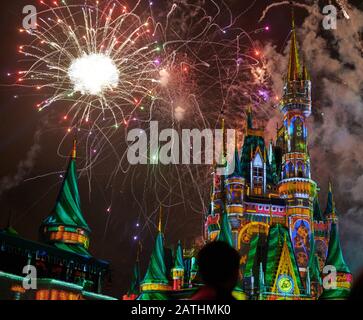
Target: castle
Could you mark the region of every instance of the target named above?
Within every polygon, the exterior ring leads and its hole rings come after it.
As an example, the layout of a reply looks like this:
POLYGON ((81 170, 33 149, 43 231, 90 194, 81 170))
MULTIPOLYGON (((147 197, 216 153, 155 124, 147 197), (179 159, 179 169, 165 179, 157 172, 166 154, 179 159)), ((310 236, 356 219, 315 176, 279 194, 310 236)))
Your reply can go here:
MULTIPOLYGON (((279 105, 283 118, 283 124, 278 130, 275 143, 265 144, 263 128, 254 128, 252 111, 249 109, 247 116, 247 127, 241 152, 235 151, 235 171, 228 176, 214 175, 209 209, 205 217, 205 241, 219 240, 227 242, 241 254, 240 269, 241 279, 234 291, 236 298, 243 299, 267 300, 286 299, 296 300, 315 299, 345 299, 349 294, 352 280, 352 276, 342 254, 338 232, 338 219, 331 184, 329 188, 327 204, 324 213, 320 209, 317 184, 311 176, 311 164, 308 146, 308 133, 306 121, 311 114, 311 83, 306 66, 301 65, 297 45, 294 18, 293 19, 288 69, 284 84, 283 95, 279 105), (336 285, 323 284, 323 278, 329 276, 331 271, 336 271, 336 285)), ((201 285, 194 256, 184 255, 180 243, 175 250, 174 259, 170 260, 163 243, 163 236, 160 226, 155 245, 145 277, 141 280, 137 268, 132 287, 124 299, 176 299, 190 295, 201 285)))

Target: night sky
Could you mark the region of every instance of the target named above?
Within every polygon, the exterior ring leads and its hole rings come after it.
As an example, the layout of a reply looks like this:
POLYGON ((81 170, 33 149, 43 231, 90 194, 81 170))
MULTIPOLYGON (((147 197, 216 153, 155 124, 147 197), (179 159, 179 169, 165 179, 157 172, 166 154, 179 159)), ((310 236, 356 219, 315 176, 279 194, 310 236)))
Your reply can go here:
MULTIPOLYGON (((65 134, 66 124, 55 121, 54 112, 40 114, 33 106, 39 98, 34 92, 8 85, 13 82, 5 75, 17 70, 22 57, 17 53, 17 46, 27 39, 18 32, 22 19, 22 7, 37 2, 29 0, 7 0, 2 3, 0 15, 1 44, 0 57, 0 150, 1 157, 0 176, 0 228, 6 227, 10 214, 12 225, 23 237, 36 240, 41 222, 52 210, 61 182, 60 173, 66 168, 67 155, 71 147, 71 137, 61 143, 65 134)), ((145 266, 151 250, 155 233, 154 222, 156 222, 155 197, 152 192, 143 200, 149 203, 153 211, 147 214, 152 221, 146 221, 134 199, 137 188, 143 184, 142 167, 137 177, 140 181, 133 186, 136 190, 131 191, 129 176, 118 174, 117 180, 108 185, 108 173, 111 169, 106 161, 95 168, 94 178, 89 186, 87 177, 81 177, 80 186, 83 213, 92 231, 90 250, 95 257, 110 261, 112 273, 112 283, 106 291, 119 298, 127 289, 136 254, 137 242, 132 239, 135 235, 139 236, 143 244, 142 261, 145 266), (111 213, 107 211, 111 204, 111 213)), ((284 6, 271 10, 261 25, 257 22, 264 8, 275 1, 245 1, 227 1, 235 15, 247 10, 236 23, 244 29, 249 31, 263 27, 266 23, 272 27, 268 33, 255 34, 253 39, 263 44, 269 42, 274 44, 279 52, 283 51, 283 45, 290 31, 289 6, 284 6)), ((180 204, 164 210, 165 234, 167 244, 174 245, 180 238, 186 246, 191 246, 196 239, 201 236, 202 224, 202 211, 198 214, 191 211, 189 206, 180 204)), ((349 195, 340 191, 344 188, 340 184, 335 195, 339 211, 344 215, 349 202, 349 195)), ((319 175, 313 167, 313 176, 321 185, 322 192, 321 203, 324 210, 327 180, 319 180, 319 175)), ((355 238, 350 237, 346 228, 341 233, 342 247, 347 250, 355 238)), ((301 25, 307 14, 304 10, 296 10, 297 26, 301 25)), ((347 262, 358 268, 358 261, 353 261, 354 254, 347 254, 347 262)), ((314 168, 314 155, 318 152, 330 152, 316 147, 312 153, 312 164, 314 168)), ((162 8, 164 1, 155 0, 154 5, 162 8)), ((330 176, 338 185, 333 173, 324 175, 324 179, 330 176)), ((353 163, 357 170, 361 170, 360 164, 353 163)), ((315 121, 321 121, 315 112, 315 121)), ((314 82, 314 69, 310 71, 314 82)), ((186 189, 189 181, 183 181, 186 189)), ((334 159, 339 164, 339 157, 334 159)))

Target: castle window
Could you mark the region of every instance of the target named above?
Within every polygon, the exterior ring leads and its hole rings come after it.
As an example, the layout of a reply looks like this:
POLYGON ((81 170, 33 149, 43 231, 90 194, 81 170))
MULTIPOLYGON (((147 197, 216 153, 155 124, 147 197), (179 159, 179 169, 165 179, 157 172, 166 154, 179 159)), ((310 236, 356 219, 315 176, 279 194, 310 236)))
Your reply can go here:
POLYGON ((301 162, 300 161, 297 165, 297 176, 301 178, 305 177, 304 176, 304 164, 301 162))
POLYGON ((253 173, 252 171, 253 177, 253 184, 254 188, 258 188, 263 186, 264 175, 263 162, 261 154, 258 151, 253 161, 253 173))

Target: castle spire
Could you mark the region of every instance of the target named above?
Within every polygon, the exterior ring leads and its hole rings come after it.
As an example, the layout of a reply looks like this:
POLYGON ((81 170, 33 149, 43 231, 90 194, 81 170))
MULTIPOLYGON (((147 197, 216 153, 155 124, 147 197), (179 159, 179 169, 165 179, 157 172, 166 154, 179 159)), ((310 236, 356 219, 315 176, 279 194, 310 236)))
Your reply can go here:
POLYGON ((301 74, 300 69, 299 55, 297 45, 295 26, 295 22, 294 9, 293 4, 291 9, 292 19, 292 24, 291 39, 290 52, 288 69, 288 73, 287 80, 290 81, 294 81, 300 79, 301 74))
POLYGON ((55 206, 51 214, 43 222, 41 226, 41 235, 44 240, 57 246, 62 246, 67 245, 67 249, 72 250, 82 249, 81 253, 84 254, 89 253, 85 249, 87 249, 89 245, 89 237, 90 229, 84 218, 81 210, 81 206, 76 165, 76 140, 74 140, 69 162, 63 181, 61 188, 59 192, 55 206), (78 245, 78 249, 75 246, 78 245))
POLYGON ((165 290, 169 288, 166 268, 165 261, 164 238, 163 234, 161 231, 161 213, 159 219, 159 224, 158 233, 155 240, 155 244, 152 252, 147 270, 144 278, 141 285, 141 291, 146 291, 153 290, 157 287, 158 290, 165 290))
POLYGON ((336 221, 337 219, 335 203, 332 188, 332 184, 333 183, 329 182, 329 188, 328 192, 327 205, 324 214, 324 216, 330 220, 336 221))
POLYGON ((248 106, 247 115, 247 129, 253 129, 253 114, 251 105, 248 106))
POLYGON ((313 206, 313 217, 315 221, 323 221, 323 218, 319 203, 318 198, 318 196, 315 196, 313 206))

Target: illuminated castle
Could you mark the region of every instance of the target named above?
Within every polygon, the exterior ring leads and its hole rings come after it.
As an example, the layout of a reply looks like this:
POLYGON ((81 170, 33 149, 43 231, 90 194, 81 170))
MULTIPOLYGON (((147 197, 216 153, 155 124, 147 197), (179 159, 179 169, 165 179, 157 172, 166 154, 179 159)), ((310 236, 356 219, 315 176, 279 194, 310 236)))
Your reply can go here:
MULTIPOLYGON (((344 299, 349 295, 352 279, 350 271, 343 258, 338 232, 338 219, 331 185, 330 185, 325 213, 321 212, 318 200, 318 186, 311 176, 311 163, 307 144, 308 136, 306 121, 311 113, 311 81, 305 66, 301 67, 297 46, 294 19, 293 23, 289 63, 280 108, 283 118, 283 125, 278 130, 276 141, 266 146, 263 129, 254 127, 252 111, 247 112, 247 125, 241 155, 235 147, 235 170, 230 176, 214 175, 210 206, 205 218, 205 241, 221 240, 228 243, 241 253, 240 273, 242 277, 235 291, 237 297, 247 299, 344 299), (336 272, 336 287, 328 278, 336 272)), ((128 294, 124 298, 155 299, 166 299, 191 294, 201 283, 190 275, 190 257, 183 262, 181 247, 177 247, 174 258, 175 263, 167 265, 163 242, 163 237, 160 227, 155 246, 146 275, 141 283, 141 288, 128 294)))
POLYGON ((283 116, 283 125, 279 128, 275 144, 265 145, 263 129, 253 127, 252 113, 249 109, 247 127, 241 157, 236 153, 236 170, 229 176, 219 176, 215 175, 214 179, 210 210, 206 218, 206 238, 210 241, 217 239, 227 241, 241 253, 241 273, 242 279, 241 288, 251 299, 307 299, 320 297, 322 299, 345 298, 349 293, 352 277, 343 257, 338 234, 337 225, 338 220, 331 185, 329 189, 327 205, 323 215, 320 210, 317 185, 311 176, 311 162, 307 144, 308 136, 306 120, 311 115, 311 81, 305 66, 301 67, 297 46, 294 19, 293 24, 288 71, 280 104, 280 110, 283 116), (322 278, 335 268, 337 272, 336 281, 336 288, 323 287, 322 278))
POLYGON ((72 153, 55 206, 51 213, 43 222, 39 230, 40 242, 31 241, 22 237, 12 228, 10 222, 6 229, 0 231, 0 300, 107 300, 112 298, 101 294, 104 280, 109 273, 109 266, 108 262, 96 259, 88 252, 90 230, 82 214, 78 186, 76 164, 76 142, 74 142, 72 153), (30 274, 28 266, 34 266, 37 274, 30 274), (36 287, 27 288, 23 283, 30 284, 35 283, 36 287), (33 278, 31 282, 29 277, 33 278))

